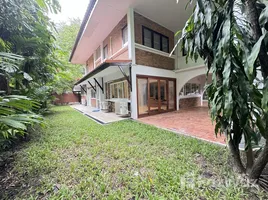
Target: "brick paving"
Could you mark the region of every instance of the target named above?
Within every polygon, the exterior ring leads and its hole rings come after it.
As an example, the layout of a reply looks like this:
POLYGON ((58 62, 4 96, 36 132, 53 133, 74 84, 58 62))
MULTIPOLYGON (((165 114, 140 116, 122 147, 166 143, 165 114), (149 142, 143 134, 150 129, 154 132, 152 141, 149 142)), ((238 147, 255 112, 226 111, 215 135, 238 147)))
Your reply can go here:
POLYGON ((160 114, 146 117, 138 119, 140 121, 144 123, 154 125, 161 128, 169 129, 176 132, 201 139, 222 144, 225 144, 225 136, 220 136, 219 134, 217 138, 214 133, 214 127, 209 116, 208 109, 207 107, 198 107, 194 108, 182 109, 178 111, 160 114))

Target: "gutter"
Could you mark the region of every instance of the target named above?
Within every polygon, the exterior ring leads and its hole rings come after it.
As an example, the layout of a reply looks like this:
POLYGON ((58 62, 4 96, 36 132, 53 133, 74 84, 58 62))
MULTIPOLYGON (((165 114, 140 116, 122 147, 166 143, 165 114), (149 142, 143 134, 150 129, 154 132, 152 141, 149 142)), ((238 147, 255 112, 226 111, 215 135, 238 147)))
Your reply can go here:
POLYGON ((69 62, 71 62, 72 59, 75 51, 76 51, 77 46, 80 40, 86 26, 88 20, 90 16, 97 1, 98 0, 90 0, 89 4, 88 5, 87 9, 82 22, 78 33, 76 38, 75 43, 72 50, 71 54, 69 58, 69 62))

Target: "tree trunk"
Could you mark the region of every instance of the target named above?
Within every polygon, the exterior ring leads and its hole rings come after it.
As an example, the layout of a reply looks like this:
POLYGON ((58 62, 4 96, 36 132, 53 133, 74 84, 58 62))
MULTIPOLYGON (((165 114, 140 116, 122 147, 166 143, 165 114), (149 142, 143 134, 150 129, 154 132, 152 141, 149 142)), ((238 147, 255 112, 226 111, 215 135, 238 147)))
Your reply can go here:
MULTIPOLYGON (((256 0, 246 0, 245 3, 246 5, 248 18, 252 28, 252 35, 255 41, 256 43, 262 35, 261 26, 260 28, 259 21, 259 16, 256 5, 256 0)), ((268 58, 266 46, 262 43, 259 53, 259 55, 258 57, 260 62, 261 68, 262 73, 265 79, 268 75, 268 58)))
MULTIPOLYGON (((9 92, 9 88, 8 81, 5 76, 0 74, 0 91, 3 91, 7 94, 11 93, 9 92)), ((0 72, 1 74, 1 70, 0 72)))
POLYGON ((246 172, 245 167, 244 167, 242 162, 241 160, 240 151, 238 147, 234 145, 232 138, 231 137, 228 143, 228 144, 231 154, 234 164, 235 169, 233 169, 237 172, 242 174, 246 172))
POLYGON ((246 168, 246 172, 248 175, 251 171, 254 164, 254 156, 252 148, 252 146, 250 145, 247 150, 246 152, 247 162, 246 168))
POLYGON ((259 179, 265 167, 268 162, 268 142, 266 139, 266 143, 262 151, 255 162, 250 173, 249 174, 249 178, 254 180, 259 179))
MULTIPOLYGON (((245 1, 247 12, 248 18, 252 28, 252 35, 255 41, 256 43, 262 35, 261 26, 260 28, 259 20, 259 16, 256 5, 256 0, 247 0, 245 1)), ((249 178, 254 180, 259 179, 268 161, 268 142, 266 139, 266 143, 263 150, 262 151, 255 162, 250 173, 249 174, 249 178)), ((265 80, 267 78, 268 74, 268 58, 266 46, 262 43, 259 53, 258 57, 260 62, 262 74, 265 80)))

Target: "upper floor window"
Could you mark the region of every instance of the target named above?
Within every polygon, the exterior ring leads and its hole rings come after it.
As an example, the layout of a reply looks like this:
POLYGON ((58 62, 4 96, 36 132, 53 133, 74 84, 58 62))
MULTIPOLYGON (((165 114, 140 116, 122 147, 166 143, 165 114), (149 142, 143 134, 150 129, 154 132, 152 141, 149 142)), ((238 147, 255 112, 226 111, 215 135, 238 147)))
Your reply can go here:
POLYGON ((99 46, 96 51, 96 60, 98 60, 101 56, 101 50, 99 46))
POLYGON ((128 29, 127 24, 122 30, 122 36, 123 46, 127 44, 126 43, 128 42, 128 29))
POLYGON ((107 59, 108 57, 108 46, 106 45, 103 49, 103 55, 104 59, 107 59))
POLYGON ((88 73, 88 69, 87 71, 88 65, 87 65, 83 67, 81 71, 82 71, 82 75, 83 73, 84 75, 88 73))
POLYGON ((162 51, 169 53, 169 38, 159 33, 145 27, 144 26, 142 30, 143 32, 143 45, 156 49, 162 51))

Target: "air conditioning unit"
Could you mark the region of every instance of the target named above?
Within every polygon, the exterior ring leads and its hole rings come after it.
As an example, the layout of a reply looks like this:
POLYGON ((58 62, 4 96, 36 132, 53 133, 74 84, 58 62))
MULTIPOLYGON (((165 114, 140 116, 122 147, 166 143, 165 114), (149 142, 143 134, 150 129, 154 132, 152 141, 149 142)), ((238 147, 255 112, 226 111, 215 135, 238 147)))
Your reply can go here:
POLYGON ((114 107, 115 105, 114 109, 115 107, 115 113, 120 115, 120 103, 121 102, 117 101, 113 104, 115 104, 114 107))
POLYGON ((119 114, 122 115, 128 115, 129 114, 128 107, 128 102, 120 102, 120 109, 119 114))

